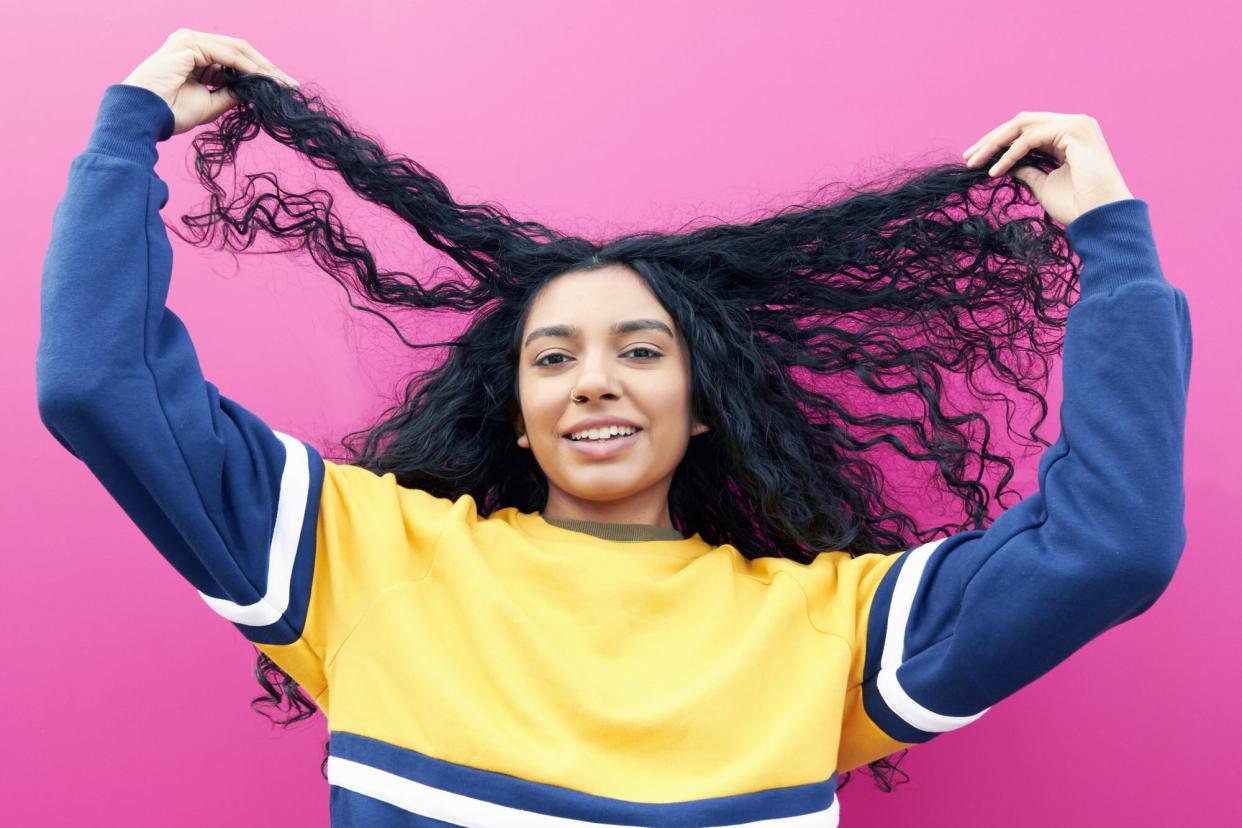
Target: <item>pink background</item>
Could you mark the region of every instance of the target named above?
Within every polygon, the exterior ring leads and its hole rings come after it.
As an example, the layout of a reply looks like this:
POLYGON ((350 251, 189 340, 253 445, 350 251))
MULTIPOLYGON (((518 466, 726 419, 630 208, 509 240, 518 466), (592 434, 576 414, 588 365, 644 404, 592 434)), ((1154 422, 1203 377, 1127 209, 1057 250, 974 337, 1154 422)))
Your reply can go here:
MULTIPOLYGON (((793 202, 824 182, 868 178, 894 165, 958 161, 963 148, 1022 109, 1095 115, 1132 192, 1149 203, 1164 272, 1190 298, 1195 344, 1186 458, 1188 544, 1167 594, 1143 616, 1110 632, 970 726, 912 750, 903 763, 913 780, 889 795, 858 774, 842 793, 842 825, 1238 825, 1238 599, 1242 565, 1228 522, 1242 511, 1242 453, 1230 435, 1242 400, 1238 381, 1240 282, 1236 255, 1238 11, 1227 3, 1136 4, 1132 2, 942 3, 534 3, 318 2, 264 5, 226 0, 212 4, 138 2, 3 4, 6 128, 0 131, 7 289, 0 307, 0 377, 10 470, 0 502, 6 532, 0 595, 0 661, 5 667, 0 714, 0 805, 6 824, 257 825, 327 825, 328 786, 318 773, 325 733, 322 715, 283 731, 247 707, 258 691, 251 645, 205 606, 147 542, 86 468, 61 448, 38 421, 34 390, 40 273, 55 204, 63 193, 69 162, 84 147, 104 86, 122 80, 177 27, 244 37, 290 74, 336 103, 353 124, 442 177, 459 201, 494 200, 515 214, 592 235, 679 224, 700 215, 737 219, 793 202)), ((240 257, 189 246, 174 237, 175 273, 169 304, 190 326, 207 378, 278 428, 322 445, 370 422, 412 354, 370 316, 349 310, 341 289, 305 257, 240 257)), ((351 219, 389 268, 419 269, 429 250, 374 207, 351 219)), ((160 144, 158 171, 173 193, 163 215, 170 222, 204 202, 187 162, 194 131, 160 144)), ((264 158, 256 146, 242 151, 250 169, 274 168, 291 189, 303 165, 281 148, 264 158)), ((1013 485, 1030 493, 1037 459, 1031 456, 1013 485)), ((1059 372, 1049 401, 1059 405, 1059 372)))

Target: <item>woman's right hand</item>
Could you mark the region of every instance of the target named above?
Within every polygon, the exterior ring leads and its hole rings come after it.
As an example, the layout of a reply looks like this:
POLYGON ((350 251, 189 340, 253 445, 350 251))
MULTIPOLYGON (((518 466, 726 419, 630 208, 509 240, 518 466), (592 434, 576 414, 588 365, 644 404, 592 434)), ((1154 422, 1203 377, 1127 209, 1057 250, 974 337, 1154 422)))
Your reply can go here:
POLYGON ((157 94, 167 102, 175 117, 174 135, 212 121, 239 102, 230 90, 222 88, 212 92, 207 85, 217 86, 221 81, 221 72, 226 67, 240 72, 266 74, 294 88, 300 88, 298 82, 280 70, 243 39, 179 28, 170 35, 161 47, 132 71, 122 83, 145 88, 157 94))

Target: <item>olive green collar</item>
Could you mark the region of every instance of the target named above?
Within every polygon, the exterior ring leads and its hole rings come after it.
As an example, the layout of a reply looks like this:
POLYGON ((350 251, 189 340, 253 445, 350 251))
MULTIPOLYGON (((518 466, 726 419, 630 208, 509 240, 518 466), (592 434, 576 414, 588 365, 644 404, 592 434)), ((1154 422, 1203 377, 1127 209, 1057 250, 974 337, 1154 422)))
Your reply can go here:
POLYGON ((661 527, 644 524, 603 522, 545 516, 541 515, 546 522, 560 528, 586 533, 603 539, 626 542, 661 540, 685 540, 684 536, 673 527, 661 527))

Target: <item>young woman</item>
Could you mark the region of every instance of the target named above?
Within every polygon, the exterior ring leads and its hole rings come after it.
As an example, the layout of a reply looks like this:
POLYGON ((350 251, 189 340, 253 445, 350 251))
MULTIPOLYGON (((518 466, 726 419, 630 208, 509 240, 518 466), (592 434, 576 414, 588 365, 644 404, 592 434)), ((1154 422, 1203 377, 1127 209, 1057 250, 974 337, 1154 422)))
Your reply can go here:
POLYGON ((38 411, 55 438, 88 466, 167 560, 260 651, 263 686, 328 716, 332 824, 371 825, 836 825, 841 775, 971 722, 1101 633, 1149 608, 1167 586, 1184 547, 1182 450, 1192 337, 1185 296, 1162 276, 1145 202, 1131 196, 1092 117, 1025 111, 987 133, 954 164, 891 188, 756 221, 677 234, 642 233, 600 244, 513 219, 490 205, 457 205, 437 178, 352 131, 243 40, 181 29, 122 83, 107 87, 86 150, 73 161, 45 263, 38 368, 38 411), (160 214, 169 192, 153 170, 157 143, 228 112, 217 130, 195 138, 200 177, 213 194, 211 212, 185 221, 252 240, 255 230, 302 240, 329 274, 353 277, 375 303, 482 311, 345 464, 269 426, 204 379, 184 324, 166 305, 172 256, 160 214), (394 211, 474 281, 423 282, 383 271, 314 194, 254 194, 226 202, 213 177, 259 129, 342 176, 357 193, 394 211), (973 391, 983 373, 1034 399, 1064 327, 1062 433, 1040 459, 1037 492, 989 519, 985 466, 1013 464, 989 449, 987 420, 946 410, 944 374, 962 374, 973 391), (881 468, 863 455, 881 443, 934 469, 968 510, 965 524, 922 528, 891 501, 881 468), (1001 218, 1003 199, 1030 193, 1052 219, 1001 218), (923 416, 874 408, 896 395, 914 395, 923 416))

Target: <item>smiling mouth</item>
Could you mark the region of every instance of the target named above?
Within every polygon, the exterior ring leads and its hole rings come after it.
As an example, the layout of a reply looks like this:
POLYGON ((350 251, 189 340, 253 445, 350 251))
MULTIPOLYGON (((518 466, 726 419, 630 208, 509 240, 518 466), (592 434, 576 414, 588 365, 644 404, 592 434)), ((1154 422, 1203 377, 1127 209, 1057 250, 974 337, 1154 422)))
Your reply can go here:
POLYGON ((605 439, 588 439, 573 440, 568 437, 562 438, 570 443, 570 449, 576 456, 601 460, 625 455, 628 449, 635 445, 642 430, 640 429, 628 435, 619 435, 605 439))
POLYGON ((583 437, 580 439, 575 439, 567 434, 561 434, 562 437, 572 443, 605 443, 620 437, 632 437, 643 429, 633 425, 633 431, 627 434, 612 434, 612 436, 601 439, 592 439, 589 437, 583 437))
POLYGON ((628 434, 622 434, 612 435, 606 438, 598 439, 594 439, 586 437, 575 440, 570 435, 564 435, 564 439, 568 440, 575 443, 585 443, 589 444, 596 443, 605 443, 622 438, 635 436, 644 429, 636 428, 634 431, 628 434))

